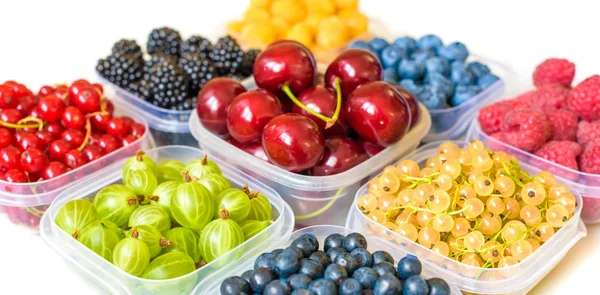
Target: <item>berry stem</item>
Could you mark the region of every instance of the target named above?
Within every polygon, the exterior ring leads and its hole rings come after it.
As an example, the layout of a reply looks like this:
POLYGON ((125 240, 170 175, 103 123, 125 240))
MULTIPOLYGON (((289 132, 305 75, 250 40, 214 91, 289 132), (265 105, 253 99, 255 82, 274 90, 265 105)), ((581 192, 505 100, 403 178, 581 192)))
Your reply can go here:
POLYGON ((306 105, 299 101, 291 91, 291 90, 287 84, 286 84, 282 86, 282 89, 294 104, 298 105, 298 106, 312 115, 328 123, 330 122, 331 118, 329 118, 307 107, 306 105))
POLYGON ((184 179, 184 182, 191 182, 192 180, 192 178, 190 176, 188 171, 184 171, 181 173, 184 179))
POLYGON ((86 126, 85 124, 86 132, 85 137, 82 143, 82 144, 76 149, 80 151, 84 149, 87 145, 88 144, 91 137, 92 130, 91 129, 91 122, 89 118, 87 118, 86 121, 86 126))
POLYGON ((201 160, 201 165, 207 165, 208 161, 208 154, 207 156, 206 152, 201 160))
POLYGON ((331 119, 327 121, 325 128, 326 129, 333 127, 339 118, 340 113, 342 104, 341 83, 340 79, 336 78, 334 82, 334 86, 335 84, 337 98, 336 103, 336 108, 334 113, 331 119))
POLYGON ((226 219, 228 218, 230 213, 229 212, 227 209, 223 208, 222 208, 220 212, 220 218, 222 219, 226 219))
POLYGON ((138 150, 136 153, 136 160, 140 162, 143 161, 143 157, 145 153, 143 150, 138 150))
POLYGON ((43 121, 38 118, 33 117, 29 116, 18 121, 17 124, 10 123, 3 121, 0 120, 0 126, 2 126, 15 129, 36 128, 41 131, 43 127, 43 121), (32 124, 22 124, 25 122, 30 122, 28 121, 32 121, 36 122, 32 124))
POLYGON ((176 244, 176 243, 171 241, 164 237, 161 237, 160 240, 160 244, 161 248, 166 248, 168 246, 176 244))

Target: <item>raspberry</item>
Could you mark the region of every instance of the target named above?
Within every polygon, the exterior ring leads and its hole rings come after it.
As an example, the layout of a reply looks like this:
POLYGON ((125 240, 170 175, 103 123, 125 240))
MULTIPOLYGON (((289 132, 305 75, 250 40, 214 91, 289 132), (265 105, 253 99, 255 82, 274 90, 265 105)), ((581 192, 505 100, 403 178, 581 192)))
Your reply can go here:
POLYGON ((503 122, 501 128, 507 143, 518 148, 528 152, 533 152, 543 145, 551 136, 551 126, 544 114, 536 110, 529 108, 522 108, 508 112, 503 122))
POLYGON ((579 169, 577 161, 577 156, 581 155, 581 147, 577 143, 569 141, 549 141, 536 151, 535 155, 558 164, 562 165, 575 170, 579 169))
POLYGON ((576 136, 577 141, 580 145, 585 147, 589 143, 600 139, 600 120, 590 122, 584 121, 579 122, 577 131, 576 136))
POLYGON ((534 102, 536 98, 537 92, 537 90, 532 90, 521 94, 514 99, 524 106, 526 106, 530 107, 534 106, 534 102))
POLYGON ((558 110, 551 111, 546 114, 549 122, 552 128, 552 140, 564 140, 575 141, 578 129, 578 117, 574 113, 569 110, 563 109, 556 109, 558 110))
POLYGON ((566 106, 566 101, 570 90, 559 84, 546 84, 538 88, 538 89, 534 96, 533 107, 541 110, 545 112, 562 108, 566 106))
POLYGON ((566 59, 551 58, 546 60, 537 66, 533 74, 533 81, 535 86, 539 88, 540 87, 547 84, 557 83, 562 85, 566 87, 570 87, 574 77, 575 73, 575 65, 566 59))
POLYGON ((600 119, 600 75, 593 75, 580 83, 570 91, 567 101, 569 108, 584 120, 593 121, 600 119))
POLYGON ((600 141, 596 141, 588 144, 581 155, 579 164, 582 171, 587 173, 600 174, 600 141))
POLYGON ((492 134, 497 132, 501 130, 502 121, 503 121, 507 113, 513 109, 509 108, 511 103, 506 103, 509 101, 501 101, 482 108, 479 113, 478 120, 480 124, 483 131, 487 134, 492 134))

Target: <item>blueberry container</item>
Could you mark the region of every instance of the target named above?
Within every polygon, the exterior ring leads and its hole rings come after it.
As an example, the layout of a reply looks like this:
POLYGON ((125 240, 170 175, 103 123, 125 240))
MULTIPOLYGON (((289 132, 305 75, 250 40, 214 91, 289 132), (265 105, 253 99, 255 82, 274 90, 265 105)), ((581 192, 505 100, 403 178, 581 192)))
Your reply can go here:
MULTIPOLYGON (((247 183, 252 190, 258 190, 266 196, 272 204, 276 218, 269 227, 223 256, 185 276, 168 280, 151 280, 135 277, 123 271, 90 250, 62 230, 53 222, 60 208, 69 201, 73 200, 93 197, 97 191, 108 185, 121 182, 121 172, 125 159, 97 172, 90 177, 88 181, 80 183, 62 192, 55 200, 50 208, 43 216, 40 226, 40 232, 44 241, 71 266, 95 283, 90 285, 105 293, 134 295, 165 294, 174 295, 190 293, 197 283, 221 268, 233 268, 238 260, 254 256, 270 245, 274 239, 286 239, 291 236, 293 229, 293 214, 291 209, 275 191, 235 168, 221 161, 214 159, 221 169, 223 174, 231 183, 235 187, 240 187, 247 183)), ((205 153, 201 150, 194 148, 182 146, 165 146, 147 151, 146 155, 158 162, 171 159, 187 162, 202 157, 205 153)))
MULTIPOLYGON (((227 278, 233 276, 240 276, 244 271, 253 269, 254 260, 259 256, 257 254, 249 259, 241 261, 231 268, 223 268, 217 271, 205 280, 199 284, 191 294, 198 295, 208 295, 219 294, 222 281, 227 278)), ((294 232, 291 237, 272 242, 270 246, 260 252, 268 252, 278 248, 285 248, 291 245, 294 240, 304 234, 312 234, 317 237, 321 246, 326 237, 331 234, 337 233, 345 235, 358 231, 343 227, 325 225, 318 225, 305 228, 294 232)), ((377 236, 366 235, 369 247, 368 250, 372 252, 379 250, 383 250, 389 252, 393 257, 396 262, 410 253, 403 248, 397 246, 388 240, 377 236)), ((435 269, 427 264, 423 264, 422 275, 426 278, 437 277, 437 273, 435 269)), ((459 289, 448 282, 451 288, 451 295, 460 295, 461 293, 459 289)), ((422 258, 418 258, 423 262, 422 258)))
POLYGON ((139 123, 143 124, 146 130, 144 135, 126 147, 122 147, 95 161, 86 164, 80 167, 53 179, 30 183, 11 183, 0 180, 0 211, 6 213, 10 221, 15 224, 22 225, 37 231, 42 214, 47 210, 53 200, 61 193, 71 186, 94 172, 107 166, 116 161, 135 155, 136 151, 140 149, 147 149, 153 147, 153 142, 152 137, 148 131, 148 125, 145 117, 138 113, 130 109, 128 105, 112 100, 115 107, 115 114, 119 116, 127 116, 139 123))
MULTIPOLYGON (((587 235, 586 227, 581 219, 582 207, 582 197, 575 189, 571 190, 576 199, 577 205, 574 216, 545 243, 528 257, 521 262, 506 268, 484 268, 468 266, 450 258, 441 255, 410 240, 390 230, 369 218, 358 209, 356 202, 360 197, 368 192, 368 185, 364 185, 357 193, 353 204, 347 216, 346 227, 356 231, 379 235, 395 242, 397 246, 422 258, 428 266, 432 268, 434 275, 442 278, 455 285, 466 294, 495 294, 522 295, 526 294, 556 266, 579 240, 587 235)), ((437 154, 437 146, 442 142, 434 142, 425 145, 404 158, 415 160, 422 168, 428 158, 437 154)), ((521 161, 521 168, 530 173, 538 173, 540 169, 521 161)), ((461 147, 467 147, 467 142, 454 142, 461 147)))

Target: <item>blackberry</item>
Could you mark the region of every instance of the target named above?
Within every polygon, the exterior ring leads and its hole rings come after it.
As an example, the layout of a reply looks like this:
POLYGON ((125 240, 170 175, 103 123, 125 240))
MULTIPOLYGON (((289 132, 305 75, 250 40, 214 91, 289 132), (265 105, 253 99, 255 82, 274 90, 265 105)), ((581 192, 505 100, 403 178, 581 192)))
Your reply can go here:
POLYGON ((172 110, 184 111, 185 110, 190 110, 194 109, 196 102, 196 98, 189 97, 183 101, 171 107, 172 110))
POLYGON ((147 101, 151 101, 153 98, 152 92, 150 86, 150 82, 147 80, 142 80, 129 84, 128 89, 130 92, 142 98, 147 101))
POLYGON ((140 46, 139 46, 135 40, 123 39, 122 39, 113 44, 112 51, 112 53, 130 54, 137 58, 141 58, 143 57, 143 53, 140 46))
POLYGON ((177 64, 167 61, 163 61, 153 66, 145 76, 149 82, 150 90, 153 96, 150 102, 163 108, 170 108, 185 100, 188 95, 188 88, 189 80, 184 71, 177 64))
POLYGON ((179 64, 183 69, 188 76, 190 80, 189 81, 188 92, 189 96, 196 96, 201 88, 210 80, 216 76, 215 70, 211 61, 205 58, 203 58, 201 53, 191 53, 182 58, 179 60, 179 64))
POLYGON ((160 53, 153 54, 149 60, 145 61, 144 69, 144 73, 147 73, 153 66, 162 62, 167 62, 175 64, 179 61, 178 60, 176 56, 166 54, 162 52, 158 52, 160 53))
POLYGON ((229 36, 219 38, 213 47, 209 55, 214 64, 218 74, 221 76, 223 76, 235 73, 241 65, 244 57, 244 52, 233 38, 229 36))
POLYGON ((155 54, 153 53, 163 52, 170 55, 179 56, 182 39, 178 31, 171 28, 165 27, 152 30, 148 37, 147 46, 147 50, 149 54, 155 54))
POLYGON ((209 58, 209 54, 212 49, 212 43, 207 39, 201 36, 191 36, 182 43, 181 48, 181 55, 184 56, 188 54, 195 53, 200 53, 202 58, 209 58))
POLYGON ((237 73, 238 74, 244 77, 247 77, 253 74, 253 66, 255 61, 257 57, 261 50, 251 49, 244 53, 244 58, 240 67, 237 73))
POLYGON ((118 86, 125 87, 131 83, 137 81, 142 77, 143 63, 143 59, 137 57, 131 54, 122 54, 117 52, 110 55, 103 59, 99 60, 96 66, 96 71, 103 77, 113 83, 117 84, 118 86))

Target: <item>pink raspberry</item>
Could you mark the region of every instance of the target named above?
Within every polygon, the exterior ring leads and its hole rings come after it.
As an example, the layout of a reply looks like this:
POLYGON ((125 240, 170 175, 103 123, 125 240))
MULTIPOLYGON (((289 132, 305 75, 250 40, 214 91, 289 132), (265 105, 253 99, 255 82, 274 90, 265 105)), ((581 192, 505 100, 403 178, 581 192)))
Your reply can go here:
POLYGON ((579 164, 582 171, 587 173, 600 174, 600 141, 596 141, 588 144, 585 148, 580 158, 579 164))
POLYGON ((579 121, 577 132, 576 135, 577 141, 580 145, 585 147, 589 143, 600 139, 600 120, 591 122, 585 121, 579 121))
POLYGON ((559 84, 546 84, 540 87, 539 87, 534 97, 534 107, 541 110, 545 112, 562 108, 567 105, 566 101, 570 90, 559 84))
POLYGON ((546 114, 552 128, 552 140, 564 140, 575 141, 578 130, 578 117, 572 112, 568 110, 564 109, 558 109, 549 112, 546 114))
POLYGON ((537 90, 532 90, 521 94, 518 96, 514 99, 524 106, 532 107, 533 106, 537 96, 537 90))
POLYGON ((507 113, 513 109, 512 105, 520 103, 514 100, 507 100, 505 101, 500 101, 482 108, 479 113, 478 120, 480 124, 483 131, 487 134, 492 134, 498 132, 501 128, 502 122, 507 113))
POLYGON ((546 60, 537 66, 533 74, 533 82, 536 87, 540 87, 547 84, 556 83, 560 84, 566 87, 570 87, 574 77, 575 73, 575 65, 569 61, 565 59, 551 58, 546 60))
POLYGON ((503 132, 506 143, 528 152, 533 152, 543 145, 551 136, 551 126, 544 114, 536 110, 529 108, 520 108, 507 113, 503 122, 501 130, 503 132))
POLYGON ((600 75, 593 75, 580 83, 570 91, 567 101, 569 108, 576 114, 583 119, 589 121, 594 121, 600 119, 600 75))
POLYGON ((575 170, 579 169, 577 161, 577 156, 581 155, 581 147, 577 143, 570 141, 549 141, 536 151, 534 154, 540 157, 558 164, 575 170))

